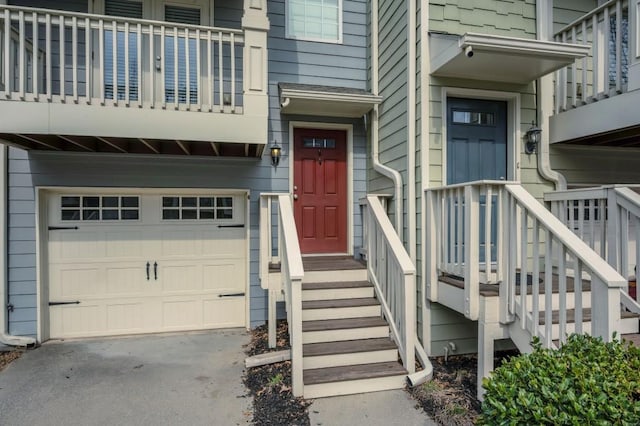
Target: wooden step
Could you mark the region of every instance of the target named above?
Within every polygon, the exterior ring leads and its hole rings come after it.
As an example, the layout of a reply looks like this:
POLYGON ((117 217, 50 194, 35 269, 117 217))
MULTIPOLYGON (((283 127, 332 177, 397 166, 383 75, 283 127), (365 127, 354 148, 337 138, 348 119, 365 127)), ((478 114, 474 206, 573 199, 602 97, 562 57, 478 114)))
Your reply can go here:
POLYGON ((338 281, 334 282, 303 283, 302 288, 302 301, 317 300, 343 299, 352 298, 369 298, 374 296, 374 286, 367 281, 338 281))
POLYGON ((304 321, 349 318, 370 317, 380 315, 381 311, 379 302, 374 298, 356 298, 352 299, 340 299, 324 300, 302 301, 302 320, 304 321))
POLYGON ((303 374, 304 388, 304 398, 315 398, 327 396, 343 395, 403 388, 406 384, 407 372, 402 365, 397 362, 383 362, 368 364, 305 370, 303 374))
POLYGON ((372 363, 394 361, 398 359, 397 345, 388 337, 381 338, 317 343, 307 344, 303 345, 303 369, 312 369, 372 363))
POLYGON ((303 337, 303 344, 311 343, 352 340, 375 338, 389 337, 389 328, 387 323, 379 316, 373 317, 347 318, 326 320, 310 321, 304 321, 302 325, 303 337))

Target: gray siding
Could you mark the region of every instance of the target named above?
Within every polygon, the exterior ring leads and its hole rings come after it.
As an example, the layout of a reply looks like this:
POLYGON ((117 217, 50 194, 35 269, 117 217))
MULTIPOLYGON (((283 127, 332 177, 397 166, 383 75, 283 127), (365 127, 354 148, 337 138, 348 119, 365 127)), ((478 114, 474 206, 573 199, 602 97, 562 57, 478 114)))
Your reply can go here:
POLYGON ((621 184, 640 183, 640 151, 632 148, 610 147, 597 147, 562 145, 552 145, 550 153, 551 165, 553 169, 558 171, 564 175, 569 186, 588 186, 608 184, 621 184))

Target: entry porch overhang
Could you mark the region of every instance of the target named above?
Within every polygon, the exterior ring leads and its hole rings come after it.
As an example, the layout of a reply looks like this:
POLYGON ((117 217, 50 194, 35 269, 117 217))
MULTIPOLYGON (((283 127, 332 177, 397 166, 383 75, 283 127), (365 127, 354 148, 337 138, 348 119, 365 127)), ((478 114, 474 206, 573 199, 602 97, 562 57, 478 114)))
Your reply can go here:
POLYGON ((287 83, 280 83, 279 87, 281 107, 281 113, 289 114, 357 118, 361 117, 382 101, 382 97, 374 95, 365 90, 341 87, 287 83))
POLYGON ((590 46, 483 34, 466 33, 461 36, 430 34, 430 38, 432 69, 431 74, 437 77, 443 77, 525 84, 564 67, 589 54, 590 46))

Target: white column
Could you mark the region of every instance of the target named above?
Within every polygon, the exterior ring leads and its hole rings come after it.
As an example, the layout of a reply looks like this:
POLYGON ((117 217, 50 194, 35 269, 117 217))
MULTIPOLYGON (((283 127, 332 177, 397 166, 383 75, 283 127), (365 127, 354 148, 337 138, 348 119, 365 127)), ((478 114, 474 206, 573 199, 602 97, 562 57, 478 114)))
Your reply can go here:
POLYGON ((267 137, 268 96, 268 65, 267 42, 267 33, 270 27, 267 15, 267 0, 244 0, 244 14, 242 20, 242 28, 244 32, 243 71, 244 113, 253 116, 265 117, 263 129, 265 141, 267 137))
POLYGON ((640 89, 640 0, 633 0, 629 2, 629 8, 628 17, 629 21, 628 25, 629 35, 629 64, 628 87, 628 91, 640 89))

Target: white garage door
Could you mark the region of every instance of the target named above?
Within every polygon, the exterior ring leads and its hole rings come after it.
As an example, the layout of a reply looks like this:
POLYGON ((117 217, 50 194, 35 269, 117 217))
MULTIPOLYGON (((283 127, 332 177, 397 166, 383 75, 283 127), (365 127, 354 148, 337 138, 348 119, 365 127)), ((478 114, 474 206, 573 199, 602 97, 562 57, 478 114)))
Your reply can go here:
POLYGON ((106 191, 99 194, 51 194, 48 199, 49 316, 51 338, 98 336, 245 326, 245 292, 247 280, 247 244, 244 226, 246 194, 211 193, 182 195, 166 194, 117 194, 106 191))

